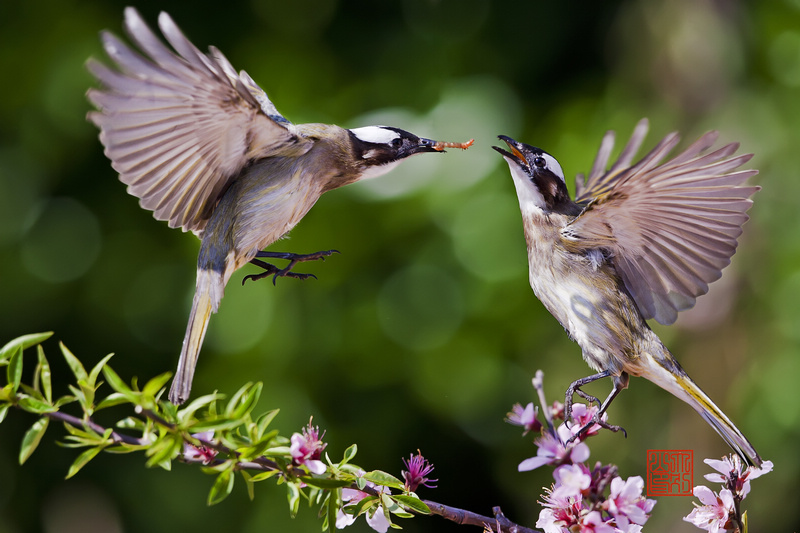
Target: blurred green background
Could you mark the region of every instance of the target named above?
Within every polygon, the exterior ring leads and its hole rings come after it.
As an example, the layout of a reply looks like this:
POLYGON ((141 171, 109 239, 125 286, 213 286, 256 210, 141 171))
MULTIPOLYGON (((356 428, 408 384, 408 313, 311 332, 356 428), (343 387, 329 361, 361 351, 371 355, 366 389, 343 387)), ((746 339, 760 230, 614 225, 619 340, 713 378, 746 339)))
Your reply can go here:
MULTIPOLYGON (((477 140, 470 151, 414 158, 386 177, 328 193, 276 251, 305 252, 337 247, 343 254, 298 270, 318 274, 319 280, 240 283, 236 275, 210 327, 193 392, 232 392, 249 379, 267 381, 259 409, 282 408, 274 424, 289 435, 311 416, 325 431, 333 458, 354 442, 360 446, 356 463, 400 474, 402 459, 419 448, 435 465, 440 488, 420 491, 421 496, 488 515, 496 504, 513 520, 533 526, 541 487, 552 482, 549 470, 518 474, 516 464, 536 452, 530 441, 502 420, 512 403, 532 401, 531 375, 542 368, 549 400, 560 399, 569 382, 590 373, 577 348, 535 298, 527 282, 526 253, 515 192, 505 162, 490 148, 499 133, 509 135, 554 153, 569 176, 588 170, 605 129, 616 129, 621 144, 642 115, 652 120, 648 148, 670 130, 681 130, 685 145, 708 129, 721 129, 723 141, 741 140, 762 185, 731 268, 675 326, 657 330, 686 369, 775 465, 775 472, 757 480, 747 501, 752 531, 792 531, 800 527, 800 509, 785 504, 800 480, 800 391, 800 220, 796 201, 800 192, 800 0, 753 2, 678 0, 591 2, 491 2, 482 0, 297 1, 231 0, 224 2, 140 2, 136 6, 153 25, 160 10, 167 10, 198 47, 218 46, 237 68, 246 69, 292 122, 332 122, 348 128, 382 122, 439 140, 477 140)), ((175 367, 194 285, 198 240, 151 218, 117 180, 85 115, 89 108, 83 93, 94 83, 82 65, 90 55, 105 60, 97 34, 102 28, 121 33, 123 1, 2 0, 0 9, 0 344, 24 333, 55 330, 55 338, 46 344, 57 380, 68 377, 54 339, 64 341, 87 365, 114 351, 112 365, 123 377, 146 379, 175 367)), ((63 479, 75 454, 54 444, 61 429, 54 425, 33 457, 21 468, 17 463, 20 439, 34 419, 14 411, 0 427, 0 533, 151 531, 316 531, 320 524, 308 508, 290 521, 283 490, 262 483, 252 504, 242 484, 218 507, 204 506, 211 478, 178 463, 171 473, 145 469, 143 456, 100 456, 70 481, 63 479)), ((617 463, 623 476, 644 475, 647 449, 693 449, 696 485, 709 470, 700 459, 729 453, 724 443, 688 406, 644 380, 635 379, 611 408, 611 421, 625 426, 629 437, 608 433, 591 441, 592 459, 617 463)), ((700 531, 680 519, 691 510, 691 497, 661 498, 645 531, 700 531)), ((458 531, 464 529, 434 517, 402 522, 407 531, 458 531)), ((588 390, 604 397, 611 385, 604 381, 588 390)))

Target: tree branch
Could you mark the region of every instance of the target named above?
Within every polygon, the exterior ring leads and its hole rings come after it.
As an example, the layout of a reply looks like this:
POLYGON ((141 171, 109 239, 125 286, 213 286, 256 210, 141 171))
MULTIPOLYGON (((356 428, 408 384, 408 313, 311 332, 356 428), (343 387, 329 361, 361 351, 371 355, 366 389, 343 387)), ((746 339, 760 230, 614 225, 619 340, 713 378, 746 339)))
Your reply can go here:
POLYGON ((499 533, 540 533, 539 531, 522 526, 515 523, 506 518, 499 507, 493 507, 494 517, 489 517, 461 509, 449 506, 428 500, 422 500, 431 510, 434 515, 437 515, 461 525, 472 525, 481 527, 487 530, 499 533))
MULTIPOLYGON (((64 423, 80 429, 89 429, 100 435, 102 435, 108 430, 91 420, 86 420, 58 411, 41 413, 42 415, 54 420, 60 421, 64 423)), ((144 446, 148 444, 147 440, 120 433, 116 431, 112 431, 110 436, 115 443, 122 443, 131 445, 144 446)))
MULTIPOLYGON (((421 500, 430 508, 431 513, 461 525, 471 525, 480 527, 487 531, 499 533, 542 533, 537 530, 531 529, 513 522, 506 518, 498 506, 493 508, 494 517, 485 516, 480 514, 428 500, 421 500)), ((108 429, 89 419, 82 419, 75 416, 58 411, 42 413, 47 417, 81 429, 88 429, 102 436, 108 429)), ((251 461, 241 462, 236 466, 238 470, 272 471, 270 470, 282 471, 277 462, 259 456, 251 461)), ((113 430, 109 436, 115 443, 142 446, 150 444, 146 439, 133 437, 113 430)), ((239 452, 233 450, 222 444, 193 436, 202 446, 208 447, 228 456, 235 457, 240 456, 239 452)), ((176 426, 148 409, 137 408, 136 412, 141 415, 168 429, 175 430, 176 426)), ((206 463, 202 460, 183 457, 182 460, 187 463, 206 463)), ((363 492, 373 493, 370 487, 364 487, 363 492)), ((354 483, 350 488, 359 489, 354 483)), ((213 460, 211 464, 218 462, 213 460)))

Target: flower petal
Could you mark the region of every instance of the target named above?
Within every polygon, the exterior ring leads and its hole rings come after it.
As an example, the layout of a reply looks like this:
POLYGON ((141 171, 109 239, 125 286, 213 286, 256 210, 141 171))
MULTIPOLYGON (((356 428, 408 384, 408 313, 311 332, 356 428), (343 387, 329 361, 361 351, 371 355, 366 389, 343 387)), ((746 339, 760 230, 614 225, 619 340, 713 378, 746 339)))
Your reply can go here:
POLYGON ((390 524, 385 515, 382 508, 379 506, 371 516, 367 513, 366 519, 369 526, 374 530, 380 533, 386 533, 390 526, 390 524))
POLYGON ((715 494, 712 490, 705 486, 696 486, 693 490, 693 495, 699 499, 704 505, 717 505, 717 498, 715 494))
POLYGON ((522 461, 518 466, 518 471, 520 472, 533 470, 539 467, 550 463, 553 458, 551 457, 546 457, 536 456, 522 461))

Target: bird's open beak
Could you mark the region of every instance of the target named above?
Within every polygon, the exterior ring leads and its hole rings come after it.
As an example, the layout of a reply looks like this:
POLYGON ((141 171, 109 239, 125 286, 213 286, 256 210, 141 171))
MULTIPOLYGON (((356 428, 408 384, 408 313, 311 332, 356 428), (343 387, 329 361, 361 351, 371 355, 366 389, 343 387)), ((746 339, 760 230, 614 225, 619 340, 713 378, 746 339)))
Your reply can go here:
POLYGON ((518 164, 522 168, 529 172, 530 169, 525 156, 519 149, 520 143, 507 136, 501 135, 497 137, 506 143, 511 151, 509 152, 502 148, 495 146, 491 147, 506 158, 511 160, 518 164))

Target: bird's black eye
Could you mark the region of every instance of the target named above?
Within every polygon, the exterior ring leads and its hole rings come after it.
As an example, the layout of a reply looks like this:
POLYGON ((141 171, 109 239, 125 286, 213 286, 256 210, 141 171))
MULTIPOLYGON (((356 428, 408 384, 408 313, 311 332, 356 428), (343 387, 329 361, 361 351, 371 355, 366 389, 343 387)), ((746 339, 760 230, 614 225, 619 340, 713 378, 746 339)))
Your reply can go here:
POLYGON ((399 148, 402 144, 402 139, 398 137, 398 138, 393 139, 391 142, 391 146, 396 149, 399 148))
POLYGON ((544 158, 539 156, 539 157, 534 158, 533 162, 536 167, 541 168, 545 168, 546 166, 546 162, 544 158))

